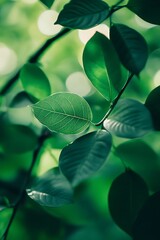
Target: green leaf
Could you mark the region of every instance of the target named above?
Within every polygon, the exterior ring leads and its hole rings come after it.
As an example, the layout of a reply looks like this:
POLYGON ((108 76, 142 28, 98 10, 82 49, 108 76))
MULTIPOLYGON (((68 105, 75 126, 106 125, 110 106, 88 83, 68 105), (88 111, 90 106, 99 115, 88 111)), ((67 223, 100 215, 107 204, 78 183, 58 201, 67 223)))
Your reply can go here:
POLYGON ((40 0, 40 2, 41 2, 46 6, 49 8, 51 8, 52 4, 53 6, 54 0, 40 0))
POLYGON ((0 224, 1 222, 0 227, 0 239, 2 239, 0 240, 5 239, 4 236, 5 231, 7 227, 13 212, 13 209, 11 208, 6 208, 6 209, 0 212, 0 224))
POLYGON ((13 99, 10 105, 11 108, 17 108, 28 107, 26 106, 31 105, 32 102, 31 101, 29 98, 28 94, 24 91, 20 92, 13 98, 13 99))
POLYGON ((37 179, 36 183, 29 189, 26 190, 29 197, 35 201, 39 204, 43 206, 50 207, 59 207, 64 205, 71 204, 73 201, 73 191, 70 185, 63 175, 60 172, 58 168, 53 168, 37 179))
POLYGON ((99 170, 106 160, 110 151, 112 143, 112 139, 110 133, 107 133, 109 132, 103 130, 99 130, 99 131, 92 132, 85 135, 75 140, 74 142, 63 149, 60 155, 59 164, 62 172, 71 183, 74 187, 76 186, 83 181, 90 177, 99 170))
POLYGON ((94 86, 107 100, 111 101, 117 96, 117 92, 121 89, 124 84, 126 79, 124 76, 118 56, 115 50, 111 41, 106 37, 104 35, 97 32, 88 42, 85 47, 83 54, 83 63, 85 72, 88 77, 94 86))
POLYGON ((4 151, 11 154, 12 153, 22 153, 35 149, 37 142, 38 139, 37 136, 34 131, 30 128, 26 126, 19 125, 13 124, 6 124, 8 123, 4 124, 3 125, 1 129, 0 139, 0 143, 4 151))
MULTIPOLYGON (((160 177, 159 158, 157 154, 156 154, 150 146, 141 140, 137 139, 139 140, 131 140, 119 145, 116 149, 115 153, 128 167, 132 169, 140 175, 145 181, 148 185, 151 191, 156 191, 160 189, 160 177)), ((153 133, 151 136, 150 134, 150 141, 156 137, 153 133)))
POLYGON ((157 192, 151 196, 141 210, 137 218, 133 228, 133 239, 136 240, 159 240, 160 238, 160 233, 159 229, 160 225, 159 226, 160 218, 160 200, 159 202, 160 196, 160 192, 157 192))
POLYGON ((153 126, 152 119, 150 113, 146 107, 141 103, 135 100, 129 99, 121 99, 123 100, 119 100, 112 114, 105 120, 103 124, 105 128, 106 129, 113 134, 120 137, 128 138, 132 138, 141 137, 149 132, 153 130, 153 126))
POLYGON ((156 130, 160 131, 160 104, 159 106, 160 100, 160 86, 159 86, 156 88, 152 91, 151 91, 146 100, 145 105, 149 110, 152 116, 152 118, 155 130, 156 130))
POLYGON ((51 89, 50 84, 48 79, 44 73, 37 65, 29 63, 28 63, 23 66, 23 67, 20 74, 20 78, 23 86, 26 92, 33 97, 39 100, 44 98, 51 94, 51 89))
POLYGON ((158 0, 129 0, 128 5, 127 3, 127 8, 128 8, 140 17, 146 21, 151 23, 154 24, 158 24, 159 26, 160 22, 159 12, 160 10, 160 1, 158 0))
POLYGON ((92 119, 92 115, 91 110, 87 102, 81 97, 75 94, 71 93, 56 93, 33 105, 32 108, 34 112, 35 115, 40 122, 45 125, 52 131, 58 132, 66 134, 74 134, 79 133, 86 129, 90 124, 92 119))
POLYGON ((75 29, 85 29, 90 28, 101 23, 102 22, 108 17, 109 13, 109 8, 108 4, 103 1, 99 0, 82 0, 84 1, 78 0, 72 0, 67 4, 65 5, 63 9, 60 13, 56 22, 56 24, 59 24, 64 26, 67 27, 75 29))
POLYGON ((111 27, 110 32, 110 36, 111 40, 113 43, 121 61, 124 66, 131 72, 138 75, 139 73, 144 67, 146 63, 148 56, 148 49, 147 44, 145 40, 140 33, 129 27, 122 24, 115 24, 111 27))
POLYGON ((133 224, 137 216, 139 211, 148 197, 148 190, 146 185, 142 178, 131 170, 128 170, 124 173, 123 173, 114 180, 110 188, 109 193, 108 199, 109 209, 112 217, 116 224, 125 231, 131 235, 132 231, 133 224))

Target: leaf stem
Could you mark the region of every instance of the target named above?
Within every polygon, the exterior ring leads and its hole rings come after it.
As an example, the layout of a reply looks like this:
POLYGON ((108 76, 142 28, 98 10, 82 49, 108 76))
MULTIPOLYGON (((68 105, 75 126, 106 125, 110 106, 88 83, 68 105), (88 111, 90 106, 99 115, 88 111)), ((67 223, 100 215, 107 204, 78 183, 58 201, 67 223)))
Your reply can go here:
MULTIPOLYGON (((27 62, 34 63, 36 63, 39 59, 45 52, 49 48, 51 44, 55 42, 59 39, 65 35, 69 32, 71 31, 71 29, 65 28, 55 36, 47 40, 39 49, 39 50, 30 57, 27 62)), ((10 78, 7 82, 2 88, 0 91, 0 95, 5 95, 10 89, 17 80, 18 80, 21 69, 21 67, 14 76, 10 78)))
POLYGON ((108 111, 105 115, 101 120, 101 121, 95 124, 95 126, 99 126, 103 123, 106 118, 108 118, 108 117, 111 113, 115 107, 120 98, 128 85, 132 79, 134 75, 135 74, 131 73, 127 81, 121 90, 118 95, 113 102, 112 102, 108 111))
POLYGON ((38 141, 38 145, 37 147, 33 153, 32 161, 26 176, 22 189, 21 189, 18 197, 16 201, 16 202, 13 207, 13 211, 10 219, 4 234, 3 233, 2 239, 5 240, 6 240, 9 232, 9 230, 11 226, 16 214, 19 207, 22 201, 25 194, 25 190, 27 186, 31 176, 32 171, 35 165, 37 158, 37 157, 42 146, 45 140, 48 136, 48 131, 47 133, 45 132, 44 134, 40 136, 38 141))

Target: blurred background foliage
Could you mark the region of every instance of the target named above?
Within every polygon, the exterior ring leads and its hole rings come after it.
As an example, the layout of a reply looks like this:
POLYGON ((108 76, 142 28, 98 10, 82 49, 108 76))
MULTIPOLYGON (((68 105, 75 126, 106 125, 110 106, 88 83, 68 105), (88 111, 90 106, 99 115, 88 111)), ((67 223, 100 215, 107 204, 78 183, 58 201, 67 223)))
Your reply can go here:
MULTIPOLYGON (((131 240, 130 236, 125 233, 116 226, 110 216, 107 204, 107 197, 109 188, 114 178, 124 171, 123 160, 144 178, 149 186, 151 192, 160 189, 159 177, 160 167, 160 151, 159 132, 151 133, 139 140, 131 140, 114 137, 113 142, 114 146, 105 166, 93 177, 77 188, 77 202, 72 205, 52 209, 48 208, 43 209, 27 197, 22 204, 11 226, 8 239, 13 240, 21 239, 26 240, 54 240, 58 239, 75 240, 89 239, 96 240, 106 239, 115 240, 131 240), (139 150, 132 151, 132 160, 128 153, 135 148, 139 150), (152 174, 148 173, 152 170, 152 174)), ((54 26, 57 15, 67 1, 61 0, 56 0, 49 11, 39 0, 0 0, 0 88, 1 90, 8 80, 19 70, 31 55, 35 53, 45 41, 55 35, 61 30, 61 26, 54 26)), ((25 95, 20 78, 9 91, 0 100, 1 109, 0 114, 1 129, 0 134, 0 192, 1 198, 7 197, 10 202, 14 202, 18 192, 23 184, 24 178, 31 163, 34 150, 42 127, 34 118, 28 105, 33 102, 25 95)), ((39 65, 49 79, 52 93, 64 91, 74 92, 84 97, 90 105, 93 112, 93 121, 98 122, 108 110, 108 102, 92 87, 83 71, 82 54, 86 42, 97 30, 108 36, 109 32, 109 22, 107 21, 92 29, 86 30, 73 30, 52 45, 44 54, 39 61, 39 65)), ((113 14, 113 22, 122 23, 134 28, 144 36, 148 44, 150 55, 145 68, 140 75, 140 79, 135 77, 122 96, 137 99, 143 103, 152 89, 160 85, 160 27, 145 22, 126 8, 113 14)), ((58 165, 58 159, 61 149, 68 143, 74 140, 77 136, 65 136, 53 133, 51 137, 45 141, 39 154, 37 163, 33 170, 33 176, 39 176, 49 169, 58 165)), ((3 209, 3 200, 0 204, 0 236, 2 236, 13 210, 9 208, 3 209)), ((118 1, 106 0, 108 4, 112 5, 118 1)))

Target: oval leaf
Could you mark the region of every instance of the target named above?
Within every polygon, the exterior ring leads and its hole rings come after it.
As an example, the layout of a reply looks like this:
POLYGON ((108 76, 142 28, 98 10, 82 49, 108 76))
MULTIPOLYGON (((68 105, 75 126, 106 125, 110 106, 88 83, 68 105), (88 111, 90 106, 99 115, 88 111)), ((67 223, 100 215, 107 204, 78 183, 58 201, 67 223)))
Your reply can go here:
POLYGON ((125 79, 118 56, 115 50, 111 41, 106 37, 104 35, 97 32, 88 42, 85 47, 83 54, 83 63, 85 72, 88 77, 94 86, 107 100, 112 101, 117 95, 117 91, 119 91, 122 87, 124 85, 125 79))
POLYGON ((137 216, 139 211, 148 197, 148 190, 146 185, 142 178, 131 170, 128 170, 124 173, 123 173, 114 180, 110 188, 109 193, 108 199, 109 209, 112 217, 116 224, 125 231, 131 235, 132 231, 133 224, 137 216))
POLYGON ((90 28, 101 23, 102 22, 108 17, 109 13, 109 8, 108 4, 100 0, 85 0, 81 1, 77 0, 72 0, 67 4, 65 5, 63 10, 60 13, 56 22, 56 24, 59 24, 64 26, 67 27, 75 29, 85 29, 90 28))
POLYGON ((106 129, 117 136, 127 138, 132 138, 141 137, 149 132, 154 129, 153 128, 152 119, 150 113, 146 107, 138 101, 130 99, 121 99, 117 104, 112 114, 105 120, 103 124, 105 128, 106 129))
POLYGON ((50 207, 59 207, 64 205, 71 204, 73 201, 73 191, 70 185, 63 175, 60 172, 58 168, 53 168, 46 173, 42 176, 38 178, 36 182, 31 188, 26 190, 29 197, 35 201, 39 204, 43 206, 50 207))
POLYGON ((156 193, 150 197, 144 206, 141 210, 135 223, 133 229, 133 239, 136 240, 159 240, 160 238, 160 230, 159 232, 160 226, 160 192, 158 192, 156 193))
POLYGON ((129 0, 128 4, 127 5, 128 8, 140 17, 146 21, 151 23, 154 24, 158 24, 159 26, 160 22, 159 12, 160 10, 160 1, 158 0, 129 0))
POLYGON ((148 56, 148 49, 147 44, 144 38, 138 32, 131 28, 122 24, 116 24, 111 27, 110 32, 110 36, 111 40, 113 43, 121 61, 124 66, 131 72, 138 75, 139 73, 144 67, 146 63, 148 56))
POLYGON ((29 63, 28 63, 23 66, 23 67, 20 74, 20 78, 23 86, 26 92, 33 97, 39 100, 44 98, 51 94, 51 89, 50 84, 48 79, 44 73, 37 65, 29 63))
POLYGON ((110 151, 112 143, 111 135, 106 131, 102 130, 97 131, 89 133, 75 140, 74 142, 63 149, 60 155, 60 161, 59 159, 60 168, 65 176, 70 181, 73 186, 76 186, 83 181, 88 178, 93 174, 97 172, 104 163, 110 151))
POLYGON ((52 131, 58 132, 66 134, 74 134, 79 133, 86 129, 90 124, 91 123, 92 115, 91 110, 87 102, 81 97, 75 94, 69 93, 56 93, 37 103, 32 106, 35 115, 40 122, 45 125, 52 131))
POLYGON ((146 100, 145 105, 149 110, 152 116, 154 126, 155 130, 160 130, 160 108, 159 104, 160 100, 160 86, 159 86, 153 90, 149 95, 146 100))
POLYGON ((49 8, 53 5, 54 1, 55 0, 40 0, 40 2, 41 2, 46 6, 49 8))

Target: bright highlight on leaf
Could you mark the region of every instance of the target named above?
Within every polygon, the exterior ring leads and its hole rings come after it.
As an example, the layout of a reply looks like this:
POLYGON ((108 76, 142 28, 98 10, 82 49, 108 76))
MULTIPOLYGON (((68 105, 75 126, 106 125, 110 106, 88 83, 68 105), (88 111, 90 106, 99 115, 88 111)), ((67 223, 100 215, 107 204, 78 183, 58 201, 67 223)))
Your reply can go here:
POLYGON ((75 94, 71 93, 56 93, 40 101, 32 106, 32 108, 36 117, 40 122, 46 126, 52 131, 53 131, 66 134, 76 134, 81 132, 85 130, 91 123, 92 117, 92 113, 90 108, 88 104, 85 99, 75 94))
POLYGON ((116 224, 125 231, 130 234, 132 233, 132 228, 137 216, 139 211, 145 202, 148 197, 148 189, 146 184, 140 176, 134 172, 130 170, 128 170, 124 173, 123 173, 116 178, 113 182, 110 188, 109 193, 108 199, 109 209, 112 217, 116 224))
POLYGON ((74 187, 78 185, 78 184, 92 176, 95 173, 100 169, 106 160, 111 148, 112 143, 112 139, 110 133, 106 131, 102 130, 97 131, 89 133, 77 139, 71 144, 64 148, 61 153, 59 161, 60 167, 61 170, 66 177, 69 181, 74 187))
POLYGON ((129 27, 122 24, 115 24, 111 27, 110 32, 110 37, 111 39, 122 63, 129 71, 137 75, 138 75, 145 65, 148 57, 148 49, 147 44, 145 40, 140 33, 129 27))
POLYGON ((39 100, 44 98, 51 94, 51 89, 50 84, 48 79, 44 73, 37 65, 28 63, 26 64, 25 64, 21 71, 20 76, 21 81, 25 91, 30 95, 39 100))
POLYGON ((105 120, 103 124, 105 128, 106 129, 113 134, 120 137, 129 138, 134 138, 141 137, 149 132, 153 130, 153 124, 150 112, 148 110, 143 104, 135 100, 129 99, 121 99, 117 104, 111 115, 105 120))
POLYGON ((88 42, 85 47, 83 54, 83 63, 85 72, 89 79, 94 86, 108 101, 112 101, 117 95, 119 90, 121 89, 125 82, 127 76, 126 72, 122 72, 122 67, 119 60, 118 56, 115 50, 111 41, 106 37, 102 34, 97 32, 88 42))
POLYGON ((105 20, 108 17, 109 13, 109 8, 108 4, 103 1, 99 0, 82 0, 84 1, 78 0, 72 0, 67 4, 65 5, 63 10, 60 13, 56 23, 57 24, 63 25, 63 26, 75 29, 85 29, 93 27, 99 24, 105 20))
POLYGON ((29 189, 27 189, 27 192, 28 196, 39 204, 43 206, 52 207, 59 207, 67 204, 71 204, 73 201, 73 191, 70 185, 63 175, 60 172, 58 168, 53 168, 46 173, 42 176, 38 178, 35 184, 29 189))

